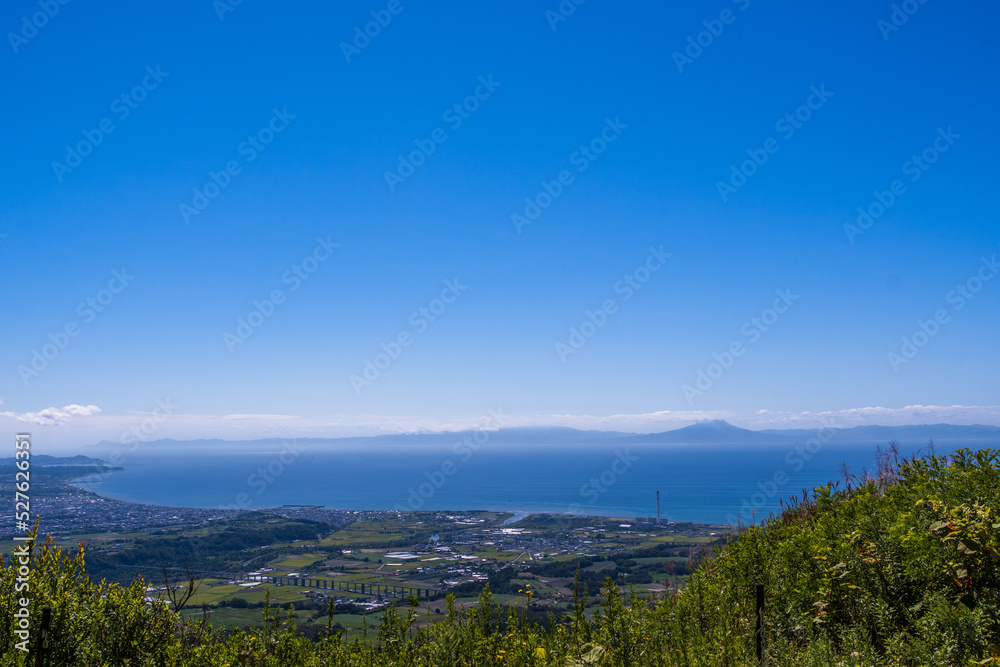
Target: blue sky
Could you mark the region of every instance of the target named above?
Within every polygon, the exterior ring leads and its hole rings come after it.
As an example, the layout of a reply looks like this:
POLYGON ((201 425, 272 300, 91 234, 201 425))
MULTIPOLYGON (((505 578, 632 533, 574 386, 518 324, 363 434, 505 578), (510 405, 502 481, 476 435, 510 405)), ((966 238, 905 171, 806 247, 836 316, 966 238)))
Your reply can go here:
POLYGON ((752 0, 630 5, 600 2, 529 2, 464 7, 413 1, 297 4, 198 2, 62 4, 17 0, 2 11, 5 160, 0 161, 2 309, 1 417, 11 430, 38 426, 54 444, 108 439, 167 399, 174 406, 157 435, 240 437, 294 432, 324 435, 463 426, 500 407, 514 424, 553 423, 656 431, 717 415, 746 426, 807 422, 823 411, 866 423, 938 421, 1000 423, 995 346, 1000 281, 992 281, 999 237, 994 203, 997 153, 995 5, 914 1, 895 14, 890 2, 770 4, 752 0), (885 212, 858 228, 858 209, 885 212), (239 318, 261 324, 241 331, 239 318))

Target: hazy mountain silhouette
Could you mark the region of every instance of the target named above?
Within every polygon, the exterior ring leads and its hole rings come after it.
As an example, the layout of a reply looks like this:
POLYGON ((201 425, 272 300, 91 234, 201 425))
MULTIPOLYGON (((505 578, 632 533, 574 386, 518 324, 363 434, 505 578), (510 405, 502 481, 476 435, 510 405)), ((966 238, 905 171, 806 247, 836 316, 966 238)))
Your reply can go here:
MULTIPOLYGON (((140 443, 137 450, 142 452, 191 451, 222 453, 236 449, 251 451, 280 450, 285 442, 293 440, 305 450, 321 450, 342 447, 348 448, 398 446, 450 446, 474 437, 483 445, 530 445, 641 444, 779 444, 804 440, 816 435, 819 429, 771 429, 756 431, 741 428, 722 420, 713 420, 659 433, 639 434, 613 431, 581 430, 565 427, 516 427, 482 432, 474 430, 336 438, 274 438, 234 441, 215 439, 203 439, 182 441, 166 439, 140 443)), ((935 424, 930 425, 882 426, 860 426, 835 430, 833 441, 884 444, 892 440, 922 444, 932 438, 940 444, 975 442, 992 443, 1000 447, 1000 426, 935 424)), ((124 453, 130 446, 105 441, 85 448, 90 451, 112 452, 119 449, 124 453)))
POLYGON ((782 441, 787 437, 776 432, 766 434, 735 426, 723 420, 713 420, 698 423, 682 428, 654 434, 638 435, 631 436, 631 440, 654 443, 685 443, 689 444, 704 443, 773 443, 782 441))
MULTIPOLYGON (((911 442, 925 442, 932 438, 941 443, 952 441, 993 441, 1000 445, 1000 426, 934 424, 928 425, 879 426, 877 425, 859 426, 837 430, 833 441, 868 441, 882 443, 892 440, 911 442)), ((779 435, 789 435, 797 437, 810 437, 816 433, 816 429, 793 429, 783 430, 767 429, 759 433, 779 435)))
MULTIPOLYGON (((81 455, 63 457, 41 454, 32 454, 30 460, 32 466, 46 467, 55 466, 100 466, 107 467, 111 465, 106 461, 81 455)), ((9 457, 5 458, 0 458, 0 464, 11 464, 15 462, 15 457, 9 457)))

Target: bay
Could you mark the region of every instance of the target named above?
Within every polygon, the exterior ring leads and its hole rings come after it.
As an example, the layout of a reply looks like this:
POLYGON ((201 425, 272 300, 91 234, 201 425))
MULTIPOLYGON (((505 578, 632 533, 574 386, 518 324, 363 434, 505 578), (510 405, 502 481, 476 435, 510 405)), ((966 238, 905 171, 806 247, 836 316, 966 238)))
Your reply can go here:
MULTIPOLYGON (((78 480, 78 486, 110 498, 162 506, 259 509, 294 504, 349 510, 418 510, 425 511, 502 510, 637 518, 656 516, 656 494, 659 490, 663 520, 721 524, 750 523, 780 509, 780 501, 841 478, 840 465, 846 461, 856 476, 874 468, 874 446, 851 443, 829 443, 815 453, 786 443, 749 446, 632 444, 626 447, 603 444, 543 446, 501 446, 456 452, 455 448, 386 446, 312 451, 231 451, 137 452, 126 455, 122 470, 97 478, 78 480)), ((902 456, 912 456, 922 445, 903 443, 902 456)))

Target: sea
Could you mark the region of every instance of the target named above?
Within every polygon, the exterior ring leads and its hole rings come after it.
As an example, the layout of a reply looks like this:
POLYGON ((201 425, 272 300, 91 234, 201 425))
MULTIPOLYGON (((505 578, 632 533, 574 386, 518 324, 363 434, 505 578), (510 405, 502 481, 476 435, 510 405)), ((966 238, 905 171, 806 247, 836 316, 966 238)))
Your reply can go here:
MULTIPOLYGON (((813 447, 786 443, 742 445, 665 444, 498 445, 494 447, 382 446, 372 448, 316 449, 300 444, 276 446, 269 451, 237 448, 233 450, 122 451, 121 470, 76 481, 77 486, 110 498, 138 503, 181 507, 262 509, 286 505, 313 505, 342 510, 405 510, 436 511, 495 510, 525 513, 551 513, 614 517, 630 520, 656 517, 658 491, 661 517, 665 521, 719 524, 752 523, 781 510, 781 503, 821 485, 845 482, 840 469, 845 462, 856 477, 875 469, 875 445, 833 442, 813 447)), ((911 456, 925 445, 903 442, 901 456, 911 456)), ((955 444, 937 450, 942 455, 961 446, 955 444)))

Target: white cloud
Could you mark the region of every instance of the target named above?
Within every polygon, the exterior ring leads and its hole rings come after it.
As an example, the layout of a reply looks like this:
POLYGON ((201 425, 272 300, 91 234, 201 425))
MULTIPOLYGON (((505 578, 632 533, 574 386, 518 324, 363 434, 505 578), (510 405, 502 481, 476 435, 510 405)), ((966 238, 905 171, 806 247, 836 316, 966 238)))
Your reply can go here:
POLYGON ((823 419, 833 421, 844 427, 863 425, 880 425, 891 426, 942 423, 961 425, 981 424, 988 425, 1000 425, 1000 406, 936 406, 912 405, 899 408, 889 408, 877 406, 818 412, 787 412, 760 410, 750 417, 747 424, 765 424, 774 428, 803 426, 808 427, 819 425, 823 419))
POLYGON ((11 418, 21 422, 45 426, 60 425, 66 422, 72 417, 82 417, 91 416, 101 412, 100 408, 94 405, 83 406, 75 404, 71 404, 61 408, 49 407, 37 412, 18 413, 9 411, 0 412, 0 416, 11 418))
POLYGON ((73 405, 64 406, 63 411, 74 416, 88 416, 102 412, 99 407, 92 405, 84 406, 72 404, 73 405))
POLYGON ((678 411, 660 411, 649 413, 619 414, 603 416, 561 414, 538 416, 531 418, 517 418, 514 425, 523 426, 543 425, 548 426, 564 426, 587 430, 605 430, 648 433, 670 430, 690 425, 697 422, 720 419, 733 422, 738 421, 739 414, 729 411, 707 411, 682 410, 678 411))

